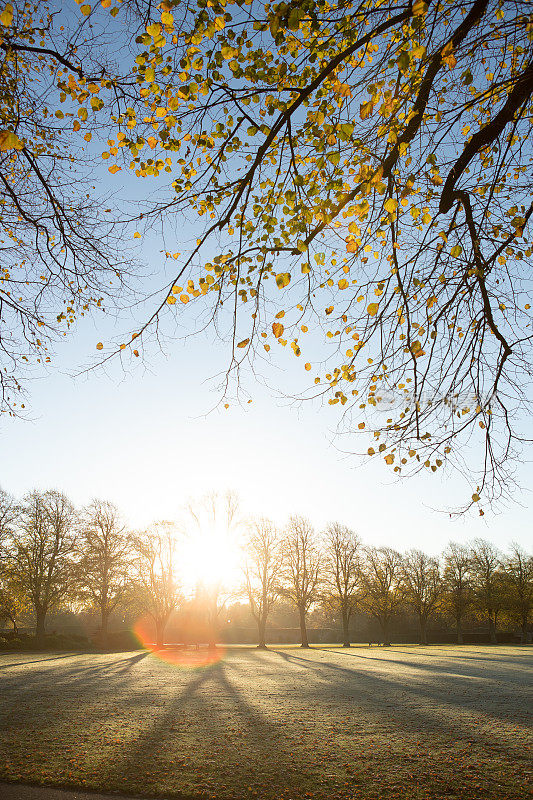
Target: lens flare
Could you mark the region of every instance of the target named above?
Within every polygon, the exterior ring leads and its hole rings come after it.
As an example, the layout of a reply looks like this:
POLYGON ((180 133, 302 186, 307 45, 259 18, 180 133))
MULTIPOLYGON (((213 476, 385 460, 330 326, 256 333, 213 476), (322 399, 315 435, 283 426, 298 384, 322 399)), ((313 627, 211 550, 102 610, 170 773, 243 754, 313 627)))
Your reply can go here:
POLYGON ((170 643, 158 648, 154 641, 153 624, 150 618, 143 617, 137 621, 133 628, 134 633, 144 648, 149 651, 161 661, 180 667, 192 669, 203 668, 217 663, 225 656, 226 650, 225 646, 219 644, 213 649, 202 643, 193 642, 175 644, 170 643))

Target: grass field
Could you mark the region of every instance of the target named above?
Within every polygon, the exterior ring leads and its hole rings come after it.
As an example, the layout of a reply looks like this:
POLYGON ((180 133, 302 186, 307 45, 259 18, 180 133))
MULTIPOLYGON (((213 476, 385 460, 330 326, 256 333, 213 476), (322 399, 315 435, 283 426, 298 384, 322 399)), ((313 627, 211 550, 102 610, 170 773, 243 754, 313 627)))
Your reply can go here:
POLYGON ((533 649, 516 647, 466 647, 318 648, 307 651, 287 647, 264 652, 251 649, 231 649, 216 662, 200 667, 204 654, 191 654, 189 666, 178 666, 147 653, 91 654, 12 654, 0 656, 0 779, 73 786, 149 796, 205 798, 263 798, 290 799, 380 798, 497 800, 525 798, 531 790, 531 717, 533 649))

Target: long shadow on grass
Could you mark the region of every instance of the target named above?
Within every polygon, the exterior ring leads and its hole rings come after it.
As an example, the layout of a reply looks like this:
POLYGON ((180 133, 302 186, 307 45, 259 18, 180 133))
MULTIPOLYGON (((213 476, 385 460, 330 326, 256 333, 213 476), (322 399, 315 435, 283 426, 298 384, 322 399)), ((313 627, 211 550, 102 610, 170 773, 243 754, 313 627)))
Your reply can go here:
POLYGON ((148 787, 146 775, 162 776, 161 770, 167 770, 165 791, 182 794, 178 787, 189 785, 196 796, 223 793, 229 787, 230 793, 252 787, 263 796, 277 793, 297 781, 299 788, 306 780, 305 771, 295 763, 295 755, 287 751, 280 735, 282 724, 272 723, 255 707, 250 704, 226 674, 226 664, 219 662, 202 669, 201 673, 188 682, 141 734, 130 740, 123 755, 114 753, 111 762, 99 765, 103 786, 122 790, 139 791, 148 787), (174 768, 168 775, 169 765, 174 768))
POLYGON ((0 670, 3 670, 15 667, 24 666, 31 664, 35 664, 59 660, 67 658, 72 657, 73 653, 67 653, 62 655, 57 655, 44 658, 40 658, 35 660, 22 662, 13 662, 5 664, 0 664, 0 670))
MULTIPOLYGON (((44 664, 42 670, 37 667, 0 675, 0 731, 24 730, 28 724, 46 724, 47 729, 56 724, 60 730, 63 724, 69 724, 73 713, 73 707, 81 696, 87 695, 99 699, 97 704, 88 703, 84 713, 85 725, 97 721, 101 713, 101 701, 115 701, 117 697, 126 696, 131 683, 131 669, 148 656, 146 651, 117 660, 94 662, 95 656, 90 655, 91 664, 65 663, 44 664), (13 708, 17 708, 17 714, 12 714, 13 708)), ((23 667, 29 662, 21 662, 23 667)))
MULTIPOLYGON (((477 666, 469 664, 455 663, 455 656, 451 659, 441 656, 442 664, 428 663, 423 663, 419 661, 395 658, 391 654, 407 651, 387 650, 388 657, 384 657, 361 654, 354 649, 335 650, 335 655, 341 655, 368 661, 378 662, 384 666, 394 664, 432 673, 445 673, 457 675, 464 679, 471 677, 481 677, 485 679, 502 679, 505 673, 508 678, 516 677, 516 669, 524 669, 524 662, 515 662, 514 668, 507 666, 507 662, 503 663, 492 658, 490 661, 500 665, 500 669, 496 670, 486 665, 485 660, 479 659, 470 659, 477 662, 477 666)), ((326 648, 315 648, 318 650, 332 652, 326 648)))
MULTIPOLYGON (((286 661, 302 665, 324 678, 324 671, 351 678, 349 684, 340 684, 336 679, 314 687, 313 698, 338 703, 340 694, 345 696, 347 692, 367 710, 369 715, 379 715, 383 721, 393 729, 403 732, 417 732, 424 729, 432 735, 443 735, 453 740, 474 740, 489 748, 497 747, 506 750, 516 758, 524 759, 523 744, 512 741, 510 734, 504 743, 501 733, 487 733, 480 729, 477 718, 462 720, 458 711, 462 709, 469 714, 482 714, 504 723, 509 722, 507 706, 504 701, 510 694, 499 689, 496 700, 498 706, 486 707, 492 696, 487 690, 480 696, 473 695, 469 683, 471 676, 462 677, 460 686, 463 696, 458 695, 457 680, 444 680, 439 678, 439 687, 432 687, 402 682, 402 675, 396 677, 348 668, 324 661, 317 662, 303 656, 298 656, 281 651, 275 651, 286 661), (434 712, 426 706, 436 706, 434 712), (417 707, 411 706, 414 700, 417 707)), ((514 702, 520 701, 524 704, 524 692, 519 692, 514 702)), ((527 724, 527 709, 523 709, 524 723, 527 724)))
MULTIPOLYGON (((93 662, 87 665, 74 663, 58 668, 54 665, 45 664, 42 671, 36 668, 29 673, 25 672, 23 677, 24 687, 29 687, 33 684, 42 686, 43 680, 43 670, 50 670, 53 675, 54 685, 65 683, 71 688, 76 684, 86 684, 92 681, 100 684, 103 678, 115 676, 128 671, 134 665, 143 659, 149 654, 146 650, 141 653, 112 661, 93 662)), ((20 674, 2 676, 0 684, 5 692, 13 688, 20 688, 21 682, 20 674)), ((87 655, 79 656, 73 653, 48 659, 40 659, 34 662, 22 662, 4 666, 23 667, 27 664, 39 664, 43 662, 69 658, 74 660, 78 657, 86 659, 87 655)), ((90 659, 102 658, 102 654, 95 655, 91 654, 90 659)))
MULTIPOLYGON (((500 664, 509 664, 520 666, 524 658, 528 659, 533 657, 533 648, 525 646, 513 654, 506 654, 498 655, 498 645, 494 645, 494 651, 487 656, 484 651, 474 651, 470 650, 466 653, 461 652, 459 648, 451 654, 448 648, 441 648, 434 645, 420 646, 420 650, 404 650, 394 646, 390 652, 398 652, 416 655, 422 655, 434 658, 451 658, 461 661, 476 661, 482 664, 489 662, 500 664), (480 655, 471 655, 477 652, 480 655), (443 650, 446 655, 442 654, 443 650)), ((501 647, 507 647, 507 645, 501 645, 501 647)))

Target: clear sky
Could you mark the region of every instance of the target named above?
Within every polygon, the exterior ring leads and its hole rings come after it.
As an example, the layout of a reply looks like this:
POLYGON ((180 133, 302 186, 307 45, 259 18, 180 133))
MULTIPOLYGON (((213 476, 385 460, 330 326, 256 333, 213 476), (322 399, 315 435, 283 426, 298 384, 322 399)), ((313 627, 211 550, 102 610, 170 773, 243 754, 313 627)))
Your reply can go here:
MULTIPOLYGON (((458 520, 439 510, 463 502, 470 487, 460 480, 444 474, 426 475, 396 483, 385 465, 378 462, 363 465, 342 455, 331 442, 332 411, 311 405, 296 410, 277 398, 274 392, 256 384, 253 404, 223 410, 220 406, 206 416, 219 397, 208 379, 225 366, 227 353, 210 338, 191 338, 185 343, 167 343, 165 355, 153 353, 146 366, 137 359, 134 371, 125 374, 117 365, 106 373, 94 372, 74 379, 67 374, 92 356, 96 342, 112 332, 112 319, 98 329, 88 320, 58 353, 58 370, 30 383, 31 420, 3 420, 0 430, 0 484, 18 496, 32 488, 61 488, 79 505, 96 496, 116 502, 132 526, 143 526, 157 519, 173 519, 186 499, 213 489, 237 491, 246 512, 268 515, 281 525, 290 513, 306 514, 318 528, 335 519, 355 528, 367 543, 388 544, 402 550, 416 545, 436 554, 449 540, 466 541, 476 536, 487 537, 503 549, 513 539, 531 548, 531 498, 528 491, 516 494, 517 504, 480 519, 476 512, 458 520)), ((523 485, 531 486, 532 466, 524 464, 518 473, 523 485)), ((299 360, 287 360, 292 369, 303 368, 299 360)))

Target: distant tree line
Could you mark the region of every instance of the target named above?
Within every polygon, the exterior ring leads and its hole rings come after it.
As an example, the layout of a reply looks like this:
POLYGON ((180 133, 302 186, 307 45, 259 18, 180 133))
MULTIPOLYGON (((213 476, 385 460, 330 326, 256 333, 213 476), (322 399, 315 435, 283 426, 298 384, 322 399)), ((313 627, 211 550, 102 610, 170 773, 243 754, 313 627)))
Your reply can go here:
MULTIPOLYGON (((215 646, 221 614, 230 599, 244 599, 256 624, 258 647, 267 647, 267 625, 277 607, 288 604, 298 616, 302 647, 308 647, 308 617, 319 610, 341 627, 344 647, 350 645, 350 624, 356 614, 364 614, 378 623, 382 644, 390 644, 392 627, 403 612, 417 619, 420 644, 428 644, 428 627, 438 614, 462 644, 465 619, 473 617, 487 626, 491 642, 497 643, 498 626, 519 627, 522 643, 528 642, 533 605, 533 557, 515 543, 503 554, 487 540, 477 539, 469 544, 450 543, 438 558, 414 548, 403 554, 390 547, 365 546, 356 532, 336 522, 318 534, 305 517, 292 516, 283 530, 265 518, 240 520, 235 497, 211 495, 201 501, 210 519, 238 533, 242 549, 242 581, 240 586, 225 586, 224 575, 196 587, 192 600, 183 588, 182 559, 184 537, 199 534, 170 522, 158 522, 141 532, 128 529, 114 503, 96 499, 80 510, 60 491, 29 492, 20 502, 0 488, 0 620, 17 631, 21 621, 31 620, 39 644, 45 642, 48 615, 62 608, 77 612, 90 610, 98 616, 98 643, 107 646, 110 618, 120 609, 152 619, 156 647, 164 646, 166 625, 175 612, 194 603, 196 618, 210 647, 215 646)), ((198 527, 202 515, 190 507, 190 517, 198 527)))

